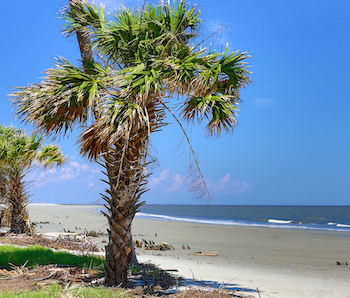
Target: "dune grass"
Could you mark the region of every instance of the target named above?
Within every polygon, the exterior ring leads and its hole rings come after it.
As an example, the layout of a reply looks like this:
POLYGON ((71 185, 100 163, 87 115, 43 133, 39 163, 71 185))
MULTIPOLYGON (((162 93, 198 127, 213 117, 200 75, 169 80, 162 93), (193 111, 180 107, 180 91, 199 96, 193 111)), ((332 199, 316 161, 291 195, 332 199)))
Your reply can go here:
POLYGON ((50 249, 39 246, 31 246, 24 248, 17 247, 10 245, 0 246, 0 267, 5 268, 11 268, 10 263, 16 266, 21 266, 27 262, 26 266, 34 268, 40 265, 56 264, 59 265, 68 265, 75 266, 81 268, 97 268, 103 271, 104 269, 104 258, 96 256, 80 256, 71 254, 67 252, 59 251, 61 252, 55 252, 50 249))
POLYGON ((63 297, 72 298, 110 298, 117 298, 121 297, 125 298, 129 297, 128 293, 122 289, 111 288, 101 287, 96 288, 82 287, 71 289, 64 290, 57 284, 56 284, 34 291, 23 291, 20 293, 16 293, 10 292, 0 293, 0 298, 25 298, 40 298, 44 297, 51 298, 65 298, 63 297))

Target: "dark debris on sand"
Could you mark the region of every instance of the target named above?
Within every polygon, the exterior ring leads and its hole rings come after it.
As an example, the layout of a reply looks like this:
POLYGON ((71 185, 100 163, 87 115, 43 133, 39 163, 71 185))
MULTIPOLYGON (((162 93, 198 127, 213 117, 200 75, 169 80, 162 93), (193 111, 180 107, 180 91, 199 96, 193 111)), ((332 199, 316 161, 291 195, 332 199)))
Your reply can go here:
MULTIPOLYGON (((58 283, 64 288, 68 286, 86 286, 90 287, 103 286, 105 280, 99 277, 102 273, 88 268, 83 269, 75 267, 60 267, 56 265, 47 265, 31 269, 24 267, 15 267, 11 270, 0 270, 0 292, 12 291, 16 292, 20 292, 24 290, 34 290, 54 283, 58 283)), ((168 290, 184 284, 183 279, 168 273, 152 264, 140 264, 139 268, 133 270, 133 274, 130 277, 130 288, 126 290, 128 293, 127 297, 136 298, 148 298, 165 296, 175 298, 225 298, 230 297, 251 298, 254 296, 238 291, 231 291, 218 289, 214 289, 204 285, 201 289, 190 289, 176 293, 170 292, 168 290)), ((23 234, 18 235, 14 234, 8 234, 0 239, 0 243, 7 244, 12 244, 21 246, 38 245, 50 248, 76 250, 88 252, 90 247, 92 251, 96 251, 93 247, 82 243, 78 240, 71 237, 67 238, 59 238, 55 240, 51 240, 39 235, 30 236, 23 234)), ((71 298, 75 296, 69 296, 71 298)))
POLYGON ((92 243, 89 238, 80 239, 73 237, 60 237, 60 236, 53 240, 48 239, 39 234, 35 234, 31 236, 24 234, 6 234, 5 237, 0 237, 0 243, 7 244, 12 244, 20 246, 40 245, 41 246, 56 249, 63 249, 79 251, 84 252, 98 252, 100 251, 96 244, 92 243))

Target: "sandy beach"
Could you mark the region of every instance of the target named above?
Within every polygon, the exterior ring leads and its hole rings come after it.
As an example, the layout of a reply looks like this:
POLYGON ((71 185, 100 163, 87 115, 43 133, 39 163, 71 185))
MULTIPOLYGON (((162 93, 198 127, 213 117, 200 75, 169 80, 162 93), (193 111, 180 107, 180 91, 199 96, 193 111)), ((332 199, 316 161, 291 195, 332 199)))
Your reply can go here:
MULTIPOLYGON (((157 251, 137 249, 138 259, 142 262, 152 262, 164 269, 178 269, 177 274, 189 279, 194 277, 195 279, 209 282, 217 286, 224 284, 228 288, 242 289, 246 292, 257 297, 284 297, 288 298, 307 297, 337 297, 341 298, 350 297, 350 233, 342 232, 314 231, 231 226, 165 221, 135 218, 132 229, 134 240, 139 239, 151 240, 158 244, 166 242, 173 246, 175 250, 163 251, 157 251), (193 255, 194 252, 218 252, 217 256, 205 256, 193 255)), ((95 211, 101 207, 93 205, 62 205, 30 204, 28 208, 30 215, 31 221, 37 223, 36 230, 41 233, 70 231, 79 232, 92 230, 106 232, 107 222, 103 215, 95 211)), ((101 247, 105 246, 102 242, 108 238, 103 236, 91 239, 101 247)))

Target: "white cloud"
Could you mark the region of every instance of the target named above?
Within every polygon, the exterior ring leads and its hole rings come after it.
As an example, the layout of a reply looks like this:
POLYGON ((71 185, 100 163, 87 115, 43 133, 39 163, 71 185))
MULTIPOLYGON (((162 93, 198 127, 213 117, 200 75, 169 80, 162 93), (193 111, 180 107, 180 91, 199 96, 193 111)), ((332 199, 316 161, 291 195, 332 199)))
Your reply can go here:
POLYGON ((242 181, 244 182, 236 181, 232 183, 232 187, 235 188, 237 193, 241 193, 251 188, 251 184, 246 183, 248 182, 242 181))
POLYGON ((229 183, 231 178, 231 176, 229 173, 225 175, 224 178, 220 179, 219 182, 220 185, 225 185, 229 183))
POLYGON ((93 188, 95 185, 95 183, 93 183, 89 182, 88 185, 88 187, 93 188))
POLYGON ((97 168, 91 169, 88 164, 80 164, 78 161, 74 160, 68 162, 61 167, 55 168, 45 171, 40 171, 38 170, 31 173, 26 177, 26 181, 33 181, 35 186, 42 186, 53 183, 60 183, 72 180, 75 182, 80 181, 87 178, 91 179, 95 179, 96 174, 100 172, 97 168))
MULTIPOLYGON (((76 178, 81 172, 85 172, 89 170, 89 166, 86 164, 79 164, 79 162, 75 161, 70 161, 67 166, 63 167, 59 169, 59 175, 56 177, 51 176, 52 180, 57 182, 69 180, 76 178)), ((56 174, 57 172, 53 173, 56 174)))
POLYGON ((91 169, 91 173, 94 174, 100 173, 102 171, 99 169, 91 169))
POLYGON ((94 2, 98 8, 102 3, 105 7, 105 11, 109 11, 120 8, 122 6, 134 6, 141 5, 145 2, 142 0, 96 0, 94 1, 91 0, 87 1, 91 4, 94 2))
POLYGON ((212 191, 217 192, 221 192, 223 191, 228 192, 232 192, 241 193, 249 189, 250 189, 251 185, 248 183, 244 181, 237 181, 239 180, 232 181, 231 178, 231 174, 227 173, 224 177, 220 179, 218 183, 208 183, 209 186, 212 191))
POLYGON ((79 171, 88 171, 89 169, 89 168, 88 164, 85 164, 81 165, 76 161, 72 161, 74 162, 70 162, 70 165, 75 168, 79 171))
POLYGON ((209 20, 206 26, 208 31, 209 31, 209 35, 210 35, 214 33, 213 38, 216 42, 224 46, 228 43, 230 43, 230 37, 228 32, 230 28, 230 25, 226 23, 219 19, 214 19, 216 20, 209 20))
POLYGON ((153 188, 158 186, 160 182, 166 180, 168 178, 170 171, 169 169, 164 169, 159 175, 158 177, 151 177, 151 178, 148 184, 150 186, 148 187, 153 187, 153 188))
POLYGON ((167 186, 166 191, 168 191, 172 192, 180 189, 180 188, 182 184, 185 179, 185 177, 182 177, 178 174, 177 174, 173 176, 172 180, 172 184, 168 187, 167 186))
POLYGON ((53 169, 50 169, 46 172, 52 174, 53 174, 57 173, 56 168, 51 168, 53 169))
POLYGON ((265 107, 273 105, 273 104, 275 101, 271 99, 267 98, 262 98, 254 100, 251 102, 257 107, 265 107))
POLYGON ((231 179, 231 176, 228 172, 222 179, 221 178, 217 184, 213 184, 212 187, 214 190, 215 191, 221 191, 225 189, 227 189, 231 179))

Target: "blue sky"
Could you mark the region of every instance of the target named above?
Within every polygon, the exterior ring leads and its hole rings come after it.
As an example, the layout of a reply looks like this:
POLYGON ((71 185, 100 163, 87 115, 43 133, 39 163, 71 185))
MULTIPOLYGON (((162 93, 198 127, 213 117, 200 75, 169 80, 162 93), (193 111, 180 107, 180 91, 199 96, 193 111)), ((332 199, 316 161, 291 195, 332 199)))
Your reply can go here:
MULTIPOLYGON (((212 196, 212 204, 327 205, 349 205, 350 199, 350 116, 350 83, 350 38, 350 2, 342 0, 325 1, 321 0, 253 0, 247 1, 197 0, 203 22, 202 32, 207 36, 223 26, 230 26, 212 41, 218 52, 228 42, 230 51, 240 50, 249 52, 253 83, 243 90, 241 96, 243 101, 238 119, 239 123, 233 134, 222 135, 219 139, 205 138, 203 126, 186 126, 212 196)), ((62 56, 76 64, 80 56, 75 38, 65 39, 61 33, 62 20, 57 18, 57 12, 69 1, 20 0, 13 2, 4 0, 0 22, 2 42, 1 52, 2 66, 0 85, 1 104, 0 113, 2 125, 12 124, 31 130, 14 119, 7 95, 13 86, 22 86, 39 81, 43 71, 53 65, 55 57, 62 56)), ((79 156, 75 142, 77 138, 77 133, 58 141, 69 162, 60 168, 43 173, 39 171, 31 173, 30 179, 39 179, 31 189, 33 202, 78 203, 91 203, 99 201, 103 186, 99 166, 88 162, 79 156)), ((185 142, 176 150, 183 137, 179 126, 169 117, 170 125, 152 137, 153 152, 158 158, 159 166, 155 168, 149 182, 150 191, 142 197, 147 203, 194 204, 201 203, 187 190, 186 181, 189 163, 187 146, 185 142)), ((127 1, 109 0, 104 2, 107 8, 141 5, 143 1, 127 1)))

